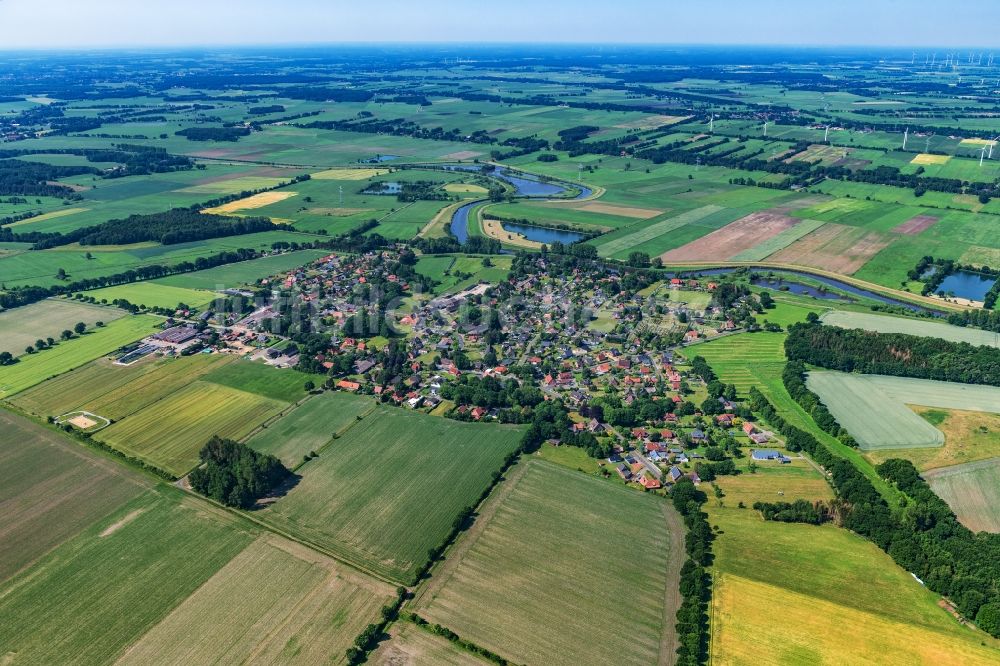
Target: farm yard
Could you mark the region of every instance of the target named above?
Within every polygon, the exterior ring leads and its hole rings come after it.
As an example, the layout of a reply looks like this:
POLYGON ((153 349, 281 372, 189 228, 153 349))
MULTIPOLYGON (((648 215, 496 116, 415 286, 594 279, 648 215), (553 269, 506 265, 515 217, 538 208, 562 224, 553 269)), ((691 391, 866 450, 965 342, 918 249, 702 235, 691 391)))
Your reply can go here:
POLYGON ((507 456, 517 449, 523 430, 518 427, 483 424, 465 424, 381 405, 297 471, 303 477, 286 497, 255 514, 258 519, 364 570, 398 582, 409 582, 424 564, 429 550, 441 542, 461 510, 475 503, 507 456))
POLYGON ((522 462, 495 497, 491 497, 475 526, 457 542, 415 601, 416 612, 430 622, 441 623, 464 638, 518 663, 574 664, 585 663, 660 663, 671 658, 673 640, 672 608, 678 601, 672 592, 683 555, 680 522, 665 503, 543 461, 522 462), (627 617, 627 631, 609 631, 619 620, 627 617))
POLYGON ((16 357, 23 355, 26 346, 35 344, 36 340, 51 337, 58 339, 63 330, 72 330, 75 324, 82 321, 89 328, 93 328, 97 321, 108 323, 125 315, 124 311, 118 311, 94 306, 66 299, 48 299, 19 309, 0 311, 0 352, 8 352, 16 357))
POLYGON ((883 449, 902 449, 944 446, 945 438, 941 432, 910 409, 908 405, 1000 413, 1000 389, 995 387, 876 375, 859 375, 835 372, 810 372, 807 379, 808 388, 818 394, 831 413, 855 438, 863 451, 883 449))
POLYGON ((931 470, 924 475, 934 492, 947 502, 963 524, 974 531, 1000 532, 1000 457, 931 470))

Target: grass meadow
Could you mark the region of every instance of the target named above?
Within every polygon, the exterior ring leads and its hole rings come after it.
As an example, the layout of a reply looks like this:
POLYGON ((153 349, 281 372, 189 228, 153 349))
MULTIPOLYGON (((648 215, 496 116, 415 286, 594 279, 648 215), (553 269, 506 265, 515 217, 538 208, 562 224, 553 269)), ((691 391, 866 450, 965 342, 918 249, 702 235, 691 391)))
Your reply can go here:
POLYGON ((319 451, 337 434, 356 422, 357 418, 374 410, 376 403, 371 398, 342 392, 324 392, 309 399, 249 439, 247 445, 260 452, 274 455, 291 469, 303 461, 303 457, 314 451, 319 451))
POLYGON ((282 273, 305 265, 327 254, 320 250, 303 250, 287 253, 220 266, 204 270, 170 276, 151 281, 156 284, 189 289, 198 289, 211 290, 238 287, 245 284, 253 284, 258 280, 282 273))
POLYGON ((145 281, 99 289, 87 292, 87 296, 111 303, 122 298, 135 305, 173 309, 182 303, 192 308, 201 308, 211 302, 219 295, 209 291, 190 289, 155 283, 150 281, 145 281))
POLYGON ((71 370, 112 352, 155 331, 162 319, 149 315, 140 315, 121 318, 107 323, 105 327, 93 329, 70 340, 61 342, 52 348, 26 355, 13 365, 0 368, 0 398, 6 398, 45 380, 71 370))
POLYGON ((0 584, 51 549, 145 491, 149 484, 145 478, 103 457, 96 455, 59 433, 4 410, 0 410, 0 506, 4 507, 4 519, 0 527, 0 584))
POLYGON ((1000 346, 1000 341, 995 333, 979 329, 955 326, 930 320, 897 317, 870 313, 841 310, 834 310, 822 315, 822 323, 843 328, 860 329, 882 333, 898 333, 926 337, 934 337, 956 342, 965 342, 973 345, 1000 346))
POLYGON ((798 664, 833 663, 843 664, 886 663, 984 664, 996 661, 998 642, 959 624, 937 604, 938 597, 918 583, 874 545, 842 528, 762 521, 752 509, 710 509, 710 522, 722 531, 714 543, 711 660, 716 663, 739 664, 779 663, 798 664))
POLYGON ((51 337, 59 340, 62 330, 72 330, 75 324, 82 321, 91 329, 98 320, 107 323, 125 316, 125 312, 117 309, 100 307, 66 299, 47 299, 40 302, 14 309, 0 312, 0 352, 8 352, 15 356, 22 356, 27 345, 34 345, 37 339, 51 337))
POLYGON ((672 643, 674 615, 664 607, 675 602, 674 576, 684 558, 682 534, 670 534, 665 501, 543 461, 533 460, 517 466, 487 504, 474 527, 453 548, 414 603, 417 613, 516 663, 574 664, 589 663, 659 663, 664 646, 672 643))
POLYGON ((303 476, 295 488, 271 506, 258 512, 255 516, 285 532, 310 543, 362 569, 398 582, 409 582, 426 561, 428 550, 439 545, 451 529, 452 522, 462 509, 476 502, 507 455, 517 449, 522 435, 522 428, 484 424, 467 424, 395 408, 380 407, 372 414, 365 417, 298 471, 303 476))

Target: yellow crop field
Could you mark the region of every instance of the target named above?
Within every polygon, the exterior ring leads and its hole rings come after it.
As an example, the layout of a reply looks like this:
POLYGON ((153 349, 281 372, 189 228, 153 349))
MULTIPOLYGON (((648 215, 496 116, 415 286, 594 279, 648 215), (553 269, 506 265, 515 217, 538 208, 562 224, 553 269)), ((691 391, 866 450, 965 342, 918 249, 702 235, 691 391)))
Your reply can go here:
POLYGON ((967 138, 960 140, 962 145, 986 146, 995 145, 996 141, 979 138, 967 138))
POLYGON ((342 168, 330 169, 312 174, 311 179, 324 180, 346 180, 351 181, 362 180, 389 173, 389 169, 365 168, 358 169, 342 168))
POLYGON ((918 165, 939 165, 947 163, 952 158, 947 155, 939 155, 924 153, 920 153, 913 158, 910 163, 918 165))
POLYGON ((444 186, 445 191, 452 194, 474 194, 478 195, 487 193, 487 189, 479 185, 459 183, 449 183, 444 186))
POLYGON ((239 211, 257 209, 297 196, 298 193, 293 191, 270 191, 256 194, 246 198, 231 202, 212 208, 203 209, 201 212, 208 214, 227 215, 239 211))

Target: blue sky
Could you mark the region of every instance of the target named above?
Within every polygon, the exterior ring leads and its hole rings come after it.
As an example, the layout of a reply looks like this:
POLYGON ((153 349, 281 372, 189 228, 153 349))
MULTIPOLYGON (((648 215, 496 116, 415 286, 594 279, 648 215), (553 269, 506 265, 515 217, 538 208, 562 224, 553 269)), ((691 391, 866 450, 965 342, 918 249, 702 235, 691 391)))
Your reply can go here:
POLYGON ((511 42, 700 43, 914 46, 918 45, 988 47, 996 43, 1000 25, 1000 0, 837 0, 828 3, 784 0, 397 0, 0 0, 0 48, 38 48, 92 46, 264 44, 394 41, 419 42, 511 42))

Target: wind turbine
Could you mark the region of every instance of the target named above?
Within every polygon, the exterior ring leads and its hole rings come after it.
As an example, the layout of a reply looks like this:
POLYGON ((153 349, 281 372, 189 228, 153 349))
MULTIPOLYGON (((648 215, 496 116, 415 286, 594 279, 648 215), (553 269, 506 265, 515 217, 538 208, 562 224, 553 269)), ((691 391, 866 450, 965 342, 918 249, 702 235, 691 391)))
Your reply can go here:
POLYGON ((904 132, 903 142, 902 146, 902 150, 906 151, 906 146, 908 138, 908 127, 907 127, 904 132))
POLYGON ((986 155, 987 147, 986 145, 983 145, 981 153, 980 161, 979 162, 979 166, 982 167, 985 156, 986 155))
POLYGON ((826 124, 825 128, 824 139, 824 143, 828 143, 828 138, 830 126, 826 124))
POLYGON ((925 143, 925 153, 929 153, 929 145, 933 134, 927 136, 925 143))
POLYGON ((710 115, 709 122, 709 134, 714 133, 714 119, 715 115, 713 111, 710 115))
POLYGON ((765 119, 765 121, 763 127, 763 135, 766 139, 767 135, 767 132, 768 120, 765 119))
POLYGON ((993 148, 1000 136, 999 136, 992 138, 989 145, 989 149, 987 157, 988 159, 992 159, 992 154, 993 148))

